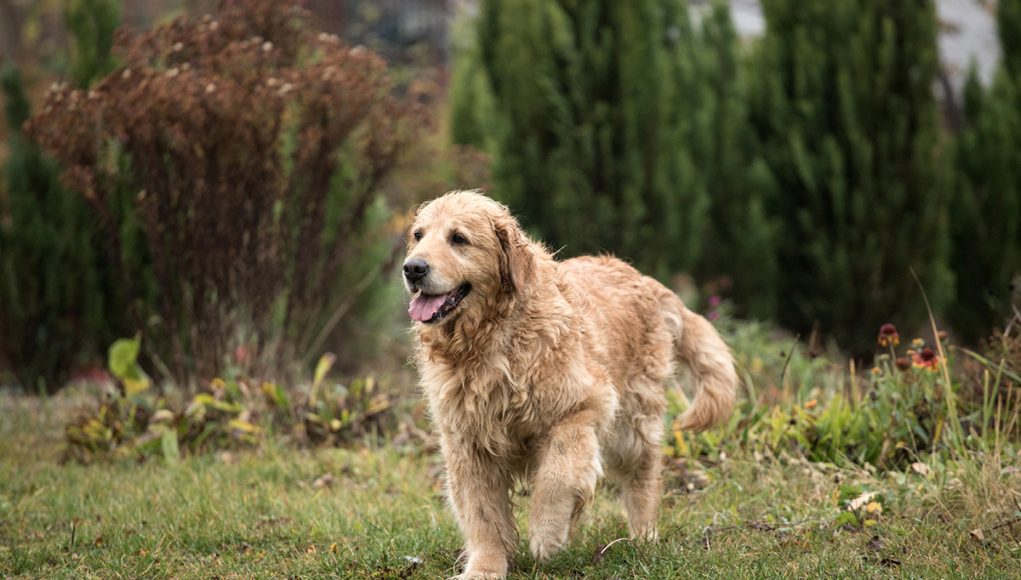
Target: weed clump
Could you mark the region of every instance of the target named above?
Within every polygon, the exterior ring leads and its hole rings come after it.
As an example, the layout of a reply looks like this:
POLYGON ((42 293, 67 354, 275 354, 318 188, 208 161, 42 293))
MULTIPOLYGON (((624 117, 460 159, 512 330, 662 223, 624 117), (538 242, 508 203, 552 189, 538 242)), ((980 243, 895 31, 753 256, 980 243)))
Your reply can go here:
MULTIPOLYGON (((666 453, 677 457, 713 459, 730 440, 763 457, 800 456, 812 461, 847 466, 863 466, 883 470, 902 470, 928 457, 968 457, 976 453, 1015 455, 1021 431, 1021 346, 1015 332, 1000 333, 987 341, 987 346, 980 354, 951 344, 946 333, 938 332, 932 344, 918 337, 902 345, 900 334, 893 324, 883 324, 876 338, 879 350, 870 369, 849 361, 846 367, 813 355, 780 353, 774 357, 776 340, 754 325, 733 323, 723 319, 724 332, 732 338, 748 396, 724 428, 700 434, 684 434, 673 428, 666 453)), ((673 396, 670 414, 675 417, 685 406, 682 397, 673 396)))
POLYGON ((141 343, 137 338, 118 340, 110 350, 109 367, 115 383, 95 406, 82 413, 66 426, 64 460, 85 463, 113 459, 131 459, 142 461, 155 457, 174 462, 183 455, 259 447, 275 436, 285 438, 298 445, 347 445, 370 438, 393 433, 396 427, 395 401, 389 391, 380 387, 371 377, 340 384, 326 379, 337 357, 329 353, 318 362, 312 382, 302 388, 286 389, 275 383, 257 381, 243 377, 217 378, 188 400, 177 400, 154 393, 151 382, 136 362, 141 343))

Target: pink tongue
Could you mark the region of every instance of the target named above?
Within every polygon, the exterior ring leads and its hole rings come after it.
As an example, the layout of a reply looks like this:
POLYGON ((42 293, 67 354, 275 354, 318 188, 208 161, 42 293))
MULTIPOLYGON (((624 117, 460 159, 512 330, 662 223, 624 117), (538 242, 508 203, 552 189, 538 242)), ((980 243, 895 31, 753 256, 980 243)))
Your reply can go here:
POLYGON ((447 298, 447 295, 431 296, 420 294, 411 301, 408 311, 409 316, 414 320, 424 322, 432 318, 440 308, 447 298))

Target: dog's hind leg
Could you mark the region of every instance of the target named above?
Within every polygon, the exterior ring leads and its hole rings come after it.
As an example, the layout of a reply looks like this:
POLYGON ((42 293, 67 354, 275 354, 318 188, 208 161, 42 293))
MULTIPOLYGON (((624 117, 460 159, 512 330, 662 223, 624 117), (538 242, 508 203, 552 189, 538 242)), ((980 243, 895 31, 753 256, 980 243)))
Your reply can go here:
POLYGON ((615 444, 608 449, 608 474, 618 487, 621 499, 626 509, 629 531, 632 538, 653 541, 657 539, 656 525, 662 490, 662 452, 660 446, 662 435, 662 420, 658 417, 635 418, 642 425, 618 424, 616 431, 615 444))
POLYGON ((532 495, 529 531, 531 552, 538 561, 546 561, 563 548, 567 541, 571 530, 594 495, 597 480, 602 474, 596 430, 600 414, 585 409, 570 416, 552 428, 540 451, 539 460, 532 482, 532 495))

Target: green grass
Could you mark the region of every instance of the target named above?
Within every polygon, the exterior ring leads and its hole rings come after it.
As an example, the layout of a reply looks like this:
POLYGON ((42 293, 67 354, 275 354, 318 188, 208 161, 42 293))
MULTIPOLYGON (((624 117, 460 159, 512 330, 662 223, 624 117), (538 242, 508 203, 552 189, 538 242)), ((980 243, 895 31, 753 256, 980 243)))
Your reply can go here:
MULTIPOLYGON (((68 415, 61 402, 0 396, 0 576, 57 577, 321 577, 438 578, 455 574, 460 537, 442 499, 437 458, 385 448, 297 450, 272 444, 252 452, 187 457, 173 466, 161 462, 59 465, 61 419, 68 415), (326 473, 334 477, 331 486, 315 485, 326 473)), ((609 489, 601 489, 587 524, 564 553, 546 565, 536 565, 522 539, 513 575, 520 577, 664 578, 712 575, 730 577, 818 576, 1007 577, 1021 570, 1021 515, 1013 513, 1021 497, 1021 468, 978 457, 967 464, 933 464, 928 474, 849 470, 789 457, 738 456, 704 468, 706 486, 687 494, 685 482, 697 479, 672 470, 661 517, 661 540, 653 546, 613 540, 627 536, 623 518, 609 489), (874 525, 856 529, 837 525, 839 489, 848 485, 882 493, 883 512, 874 525), (980 541, 970 531, 983 529, 980 541)))

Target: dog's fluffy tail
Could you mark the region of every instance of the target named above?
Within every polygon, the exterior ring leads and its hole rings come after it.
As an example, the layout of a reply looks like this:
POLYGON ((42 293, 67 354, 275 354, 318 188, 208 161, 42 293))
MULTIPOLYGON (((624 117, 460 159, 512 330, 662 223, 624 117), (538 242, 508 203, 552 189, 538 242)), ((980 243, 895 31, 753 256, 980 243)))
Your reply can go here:
POLYGON ((678 297, 672 293, 663 300, 666 318, 675 335, 675 356, 677 361, 690 370, 696 392, 690 406, 679 418, 680 427, 685 430, 704 430, 729 417, 735 402, 738 380, 731 351, 711 323, 703 317, 687 309, 678 297))

